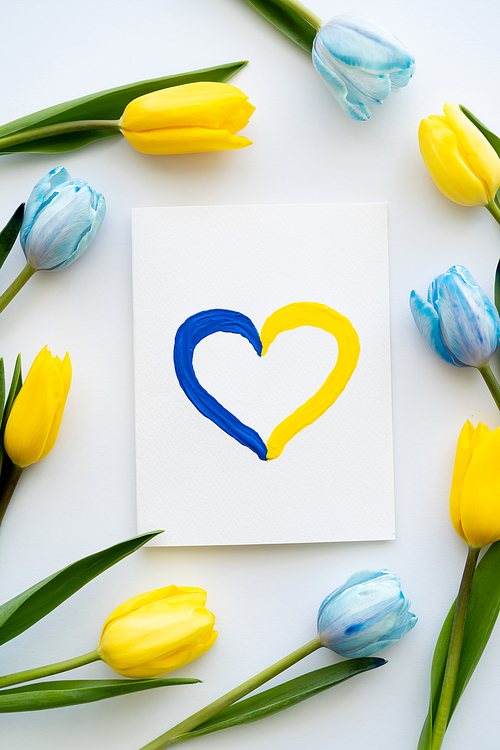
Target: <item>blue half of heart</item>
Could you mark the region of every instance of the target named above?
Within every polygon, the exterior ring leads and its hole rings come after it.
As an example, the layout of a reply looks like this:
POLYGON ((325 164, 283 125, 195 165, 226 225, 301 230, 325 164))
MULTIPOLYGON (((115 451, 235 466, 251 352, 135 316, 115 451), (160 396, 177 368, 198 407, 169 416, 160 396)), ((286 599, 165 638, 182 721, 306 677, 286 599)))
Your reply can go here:
POLYGON ((201 386, 194 371, 193 361, 194 351, 199 342, 208 336, 218 332, 234 333, 239 334, 248 340, 260 357, 262 352, 262 344, 259 334, 252 321, 246 316, 239 312, 223 309, 214 309, 199 312, 189 317, 178 329, 176 334, 173 355, 175 371, 180 385, 188 398, 201 413, 219 426, 224 431, 243 445, 254 451, 261 460, 267 461, 267 446, 256 431, 239 420, 201 386))

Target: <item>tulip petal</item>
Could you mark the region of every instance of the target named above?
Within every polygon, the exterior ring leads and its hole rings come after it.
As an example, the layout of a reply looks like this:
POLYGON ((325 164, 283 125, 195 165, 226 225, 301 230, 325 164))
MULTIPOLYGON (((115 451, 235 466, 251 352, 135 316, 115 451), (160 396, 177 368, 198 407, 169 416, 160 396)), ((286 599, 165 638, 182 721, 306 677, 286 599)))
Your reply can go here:
POLYGON ((459 148, 457 136, 450 128, 442 116, 431 116, 421 121, 418 132, 420 151, 424 162, 439 190, 452 201, 465 206, 484 206, 490 199, 484 182, 475 175, 469 165, 462 157, 463 152, 459 148))
POLYGON ((229 131, 221 130, 213 130, 197 127, 184 127, 180 128, 169 128, 139 132, 122 130, 123 134, 132 147, 143 153, 152 154, 179 154, 227 150, 243 148, 252 144, 247 138, 233 135, 229 131))
POLYGON ((97 194, 90 188, 92 204, 89 209, 89 222, 80 236, 80 238, 73 252, 56 265, 50 268, 51 271, 60 270, 72 263, 85 252, 90 244, 93 240, 101 225, 106 213, 106 203, 103 194, 97 194))
POLYGON ((46 174, 34 189, 26 205, 23 224, 21 231, 21 244, 28 263, 37 270, 58 270, 75 261, 87 248, 99 228, 105 213, 105 202, 103 196, 96 193, 83 180, 71 180, 66 170, 60 167, 46 174))
POLYGON ((414 70, 414 60, 406 48, 396 37, 368 19, 352 14, 339 14, 322 26, 319 32, 324 45, 328 48, 330 54, 347 65, 360 68, 376 73, 383 73, 402 70, 414 70))
POLYGON ((446 347, 443 342, 440 331, 439 317, 436 311, 432 305, 426 302, 413 290, 410 296, 410 307, 414 320, 421 335, 433 351, 443 360, 458 367, 465 366, 455 360, 446 347))
POLYGON ((90 230, 94 216, 94 212, 91 208, 92 198, 92 189, 86 185, 80 185, 74 182, 70 182, 65 184, 55 196, 53 200, 41 209, 37 215, 37 219, 26 238, 24 250, 28 262, 35 268, 46 270, 53 270, 62 265, 67 265, 73 261, 73 256, 83 236, 90 230))
POLYGON ((43 203, 47 200, 47 196, 56 194, 54 191, 62 184, 70 180, 70 176, 66 169, 62 167, 58 167, 45 174, 34 187, 26 204, 24 213, 22 226, 20 232, 20 242, 24 251, 26 237, 30 230, 34 220, 43 203))
POLYGON ((207 593, 204 589, 193 587, 180 587, 173 585, 146 592, 128 599, 113 610, 105 622, 102 631, 103 635, 107 627, 114 621, 137 610, 146 605, 160 601, 187 601, 199 606, 204 606, 206 601, 207 593))
POLYGON ((466 270, 460 266, 453 266, 442 278, 439 285, 439 293, 435 304, 439 319, 439 327, 444 346, 452 353, 456 360, 464 365, 478 367, 488 362, 498 348, 500 338, 500 321, 498 313, 484 293, 466 270))
POLYGON ((408 83, 414 71, 414 60, 399 40, 372 22, 353 15, 344 14, 335 17, 320 28, 314 42, 312 55, 314 66, 343 110, 354 119, 365 121, 371 117, 370 107, 381 103, 393 90, 398 91, 408 83))
POLYGON ((336 599, 346 591, 356 585, 361 584, 381 578, 385 578, 385 577, 389 571, 384 570, 378 571, 363 570, 355 573, 347 579, 346 583, 336 589, 328 596, 324 599, 318 611, 318 622, 324 610, 329 606, 330 602, 336 599))
POLYGON ((215 620, 214 615, 205 608, 194 605, 190 601, 170 603, 167 599, 144 606, 108 625, 103 632, 99 646, 101 658, 120 674, 127 674, 131 676, 146 676, 143 668, 151 668, 151 662, 161 660, 158 674, 165 673, 194 659, 192 645, 208 642, 215 620), (175 655, 182 648, 182 654, 180 661, 175 655), (171 656, 175 657, 169 662, 171 656))
POLYGON ((481 547, 499 540, 500 534, 500 427, 491 433, 474 451, 463 484, 461 503, 461 520, 463 530, 469 544, 475 547, 481 547))
POLYGON ((464 425, 461 431, 458 439, 453 472, 450 494, 449 508, 451 521, 456 532, 463 540, 468 542, 462 527, 461 518, 461 500, 463 484, 470 461, 471 457, 471 446, 475 431, 473 426, 469 420, 464 425))
POLYGON ((454 105, 446 102, 444 109, 446 119, 456 136, 459 148, 472 173, 482 182, 489 201, 493 200, 500 185, 500 160, 495 150, 475 125, 454 105))
MULTIPOLYGON (((367 121, 371 116, 371 112, 364 100, 352 86, 348 86, 346 79, 342 76, 336 63, 329 59, 327 55, 327 50, 323 48, 321 41, 317 36, 313 46, 312 57, 313 64, 325 84, 330 92, 344 112, 354 119, 360 121, 367 121)), ((373 100, 372 104, 377 103, 373 100)))
POLYGON ((350 578, 345 585, 333 592, 321 605, 318 615, 318 635, 321 643, 342 656, 371 655, 379 651, 397 640, 416 624, 416 617, 409 611, 410 603, 402 593, 398 576, 390 571, 384 570, 378 572, 361 571, 350 578))
POLYGON ((251 116, 255 110, 255 107, 246 100, 241 106, 229 115, 229 117, 220 124, 219 129, 227 131, 234 135, 240 130, 244 128, 248 123, 251 116))
POLYGON ((123 670, 119 673, 127 677, 157 677, 175 670, 194 660, 208 651, 214 644, 218 636, 218 632, 211 629, 203 636, 198 633, 199 643, 187 645, 182 647, 163 658, 151 660, 145 664, 123 670))
POLYGON ((54 415, 53 421, 47 436, 45 446, 38 460, 41 460, 47 456, 54 446, 58 436, 67 398, 71 384, 72 374, 71 361, 67 352, 62 362, 56 356, 55 362, 60 368, 63 386, 63 394, 58 407, 54 415))
POLYGON ((500 317, 497 309, 495 305, 477 283, 472 275, 467 268, 461 265, 454 265, 449 269, 448 273, 453 272, 459 274, 466 283, 471 287, 476 288, 476 297, 479 305, 483 305, 486 312, 493 321, 500 337, 500 317))
POLYGON ((233 118, 239 125, 238 130, 245 126, 254 109, 247 101, 248 97, 236 87, 224 83, 198 82, 155 91, 133 100, 125 109, 120 122, 120 127, 127 131, 148 131, 166 128, 199 127, 214 130, 222 128, 224 122, 233 118))
POLYGON ((38 354, 12 407, 6 426, 4 438, 5 450, 15 465, 24 467, 41 459, 50 434, 52 438, 51 430, 57 414, 60 425, 59 413, 62 401, 64 403, 67 395, 66 386, 60 368, 46 347, 38 354))
POLYGON ((397 93, 403 88, 407 86, 413 74, 414 70, 414 66, 410 68, 392 72, 389 75, 391 82, 392 92, 397 93))
POLYGON ((389 637, 384 638, 377 642, 376 647, 370 645, 365 648, 357 650, 355 653, 349 655, 355 658, 370 656, 375 653, 379 653, 386 648, 392 645, 399 640, 411 630, 414 628, 418 621, 417 616, 412 613, 409 613, 403 624, 397 629, 391 633, 389 637))

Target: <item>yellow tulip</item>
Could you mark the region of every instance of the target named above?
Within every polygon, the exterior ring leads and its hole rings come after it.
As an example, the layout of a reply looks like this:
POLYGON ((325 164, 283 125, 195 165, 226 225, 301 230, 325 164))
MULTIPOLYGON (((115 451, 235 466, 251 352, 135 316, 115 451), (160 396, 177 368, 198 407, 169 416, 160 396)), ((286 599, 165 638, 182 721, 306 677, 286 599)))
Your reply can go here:
POLYGON ((204 589, 171 585, 136 596, 124 602, 111 613, 104 624, 98 649, 101 659, 119 674, 129 677, 140 678, 157 677, 181 667, 209 650, 217 639, 217 633, 213 628, 216 617, 204 607, 207 595, 204 589))
POLYGON ((68 352, 62 361, 56 355, 54 358, 46 346, 36 357, 29 371, 25 381, 13 405, 7 421, 4 438, 5 450, 14 464, 19 467, 23 468, 42 459, 52 450, 57 438, 71 381, 72 371, 68 352))
POLYGON ((433 115, 421 121, 418 133, 421 155, 436 185, 444 195, 458 204, 466 206, 484 206, 492 201, 500 185, 500 160, 494 149, 478 129, 455 105, 448 103, 444 107, 445 116, 433 115))
POLYGON ((450 515, 455 530, 470 546, 479 548, 500 540, 500 427, 492 431, 480 422, 475 429, 468 420, 462 429, 458 440, 450 496, 450 515))
POLYGON ((241 136, 236 136, 237 132, 246 126, 255 108, 247 101, 248 97, 238 89, 225 83, 197 82, 168 88, 152 92, 137 98, 128 104, 119 122, 120 130, 129 143, 138 151, 150 154, 176 154, 236 149, 251 145, 251 141, 241 136))

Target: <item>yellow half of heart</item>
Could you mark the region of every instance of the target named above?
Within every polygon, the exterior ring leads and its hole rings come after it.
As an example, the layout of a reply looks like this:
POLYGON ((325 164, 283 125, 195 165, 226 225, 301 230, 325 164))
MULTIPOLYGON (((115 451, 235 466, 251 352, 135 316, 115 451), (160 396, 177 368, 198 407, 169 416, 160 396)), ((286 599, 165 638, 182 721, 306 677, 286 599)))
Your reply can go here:
POLYGON ((279 333, 304 326, 316 327, 333 335, 338 343, 338 353, 336 365, 317 392, 276 427, 271 434, 266 444, 267 450, 267 461, 279 457, 287 443, 299 432, 322 416, 333 404, 346 387, 356 367, 360 351, 359 338, 355 329, 347 318, 324 304, 303 302, 289 304, 276 311, 267 318, 260 333, 262 345, 262 357, 266 354, 268 349, 279 333))

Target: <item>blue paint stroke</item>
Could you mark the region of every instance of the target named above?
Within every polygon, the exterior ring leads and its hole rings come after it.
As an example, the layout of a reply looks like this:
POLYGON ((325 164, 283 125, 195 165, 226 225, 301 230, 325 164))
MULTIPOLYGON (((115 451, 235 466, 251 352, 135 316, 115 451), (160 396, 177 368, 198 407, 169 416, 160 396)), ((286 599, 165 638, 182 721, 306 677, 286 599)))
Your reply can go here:
POLYGON ((238 312, 222 309, 213 309, 199 312, 191 316, 178 328, 175 338, 173 357, 175 370, 180 386, 194 406, 206 417, 212 421, 233 438, 256 453, 261 460, 267 460, 267 447, 258 433, 235 417, 201 386, 195 374, 193 364, 194 351, 199 342, 211 334, 223 332, 240 334, 250 342, 259 356, 261 356, 262 345, 258 331, 248 317, 238 312))

